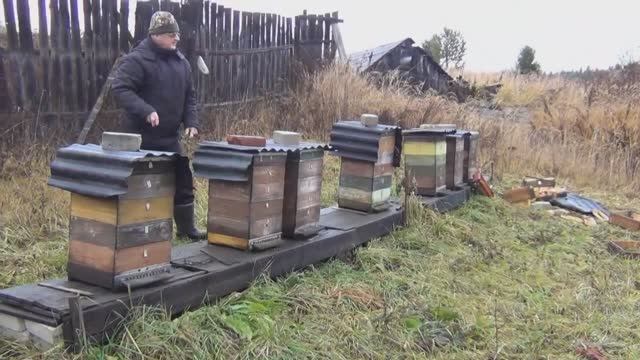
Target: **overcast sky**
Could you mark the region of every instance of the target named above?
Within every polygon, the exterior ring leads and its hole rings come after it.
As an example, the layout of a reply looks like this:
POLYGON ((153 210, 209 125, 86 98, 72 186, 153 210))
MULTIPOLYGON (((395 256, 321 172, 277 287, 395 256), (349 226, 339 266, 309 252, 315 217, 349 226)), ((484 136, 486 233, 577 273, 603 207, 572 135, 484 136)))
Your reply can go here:
MULTIPOLYGON (((640 59, 640 31, 638 27, 640 12, 640 0, 581 1, 577 0, 539 0, 533 1, 503 0, 412 1, 408 0, 379 1, 346 0, 220 0, 219 4, 240 10, 270 12, 290 16, 300 14, 304 8, 311 13, 323 13, 337 10, 345 22, 341 26, 345 46, 348 53, 411 37, 418 43, 438 32, 445 26, 461 31, 467 41, 468 53, 466 61, 468 71, 497 71, 513 68, 520 49, 526 44, 535 48, 537 58, 545 72, 584 68, 605 68, 618 62, 622 57, 633 56, 640 59)), ((30 0, 34 14, 37 0, 30 0)))

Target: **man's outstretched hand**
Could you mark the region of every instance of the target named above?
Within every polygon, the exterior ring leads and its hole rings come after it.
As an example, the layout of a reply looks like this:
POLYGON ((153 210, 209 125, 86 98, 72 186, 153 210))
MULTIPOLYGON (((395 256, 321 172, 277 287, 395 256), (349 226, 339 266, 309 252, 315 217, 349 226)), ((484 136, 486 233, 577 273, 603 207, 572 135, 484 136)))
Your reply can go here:
POLYGON ((189 138, 193 138, 197 136, 198 135, 198 131, 197 128, 192 127, 185 129, 185 135, 189 137, 189 138))
POLYGON ((157 113, 158 112, 153 112, 147 116, 146 121, 151 124, 152 127, 157 127, 159 124, 159 117, 157 113))

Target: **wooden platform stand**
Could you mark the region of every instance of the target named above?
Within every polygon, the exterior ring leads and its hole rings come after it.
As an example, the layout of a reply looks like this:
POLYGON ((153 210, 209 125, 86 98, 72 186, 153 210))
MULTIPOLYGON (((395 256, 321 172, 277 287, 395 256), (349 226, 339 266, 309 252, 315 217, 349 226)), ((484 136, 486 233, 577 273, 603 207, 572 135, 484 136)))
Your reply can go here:
POLYGON ((260 252, 249 252, 202 242, 174 247, 172 254, 172 277, 164 282, 136 289, 131 292, 114 292, 104 288, 76 281, 55 280, 0 290, 0 327, 17 329, 17 333, 35 338, 48 337, 47 341, 54 341, 56 336, 62 336, 66 344, 77 350, 87 342, 102 342, 119 329, 133 306, 160 306, 172 315, 197 308, 218 298, 246 288, 263 273, 273 278, 345 253, 375 238, 389 234, 394 228, 402 225, 403 210, 398 202, 394 202, 392 207, 382 213, 368 214, 334 208, 326 208, 321 211, 320 224, 323 229, 319 234, 305 241, 283 240, 279 247, 260 252), (25 324, 38 325, 32 334, 26 329, 25 324))

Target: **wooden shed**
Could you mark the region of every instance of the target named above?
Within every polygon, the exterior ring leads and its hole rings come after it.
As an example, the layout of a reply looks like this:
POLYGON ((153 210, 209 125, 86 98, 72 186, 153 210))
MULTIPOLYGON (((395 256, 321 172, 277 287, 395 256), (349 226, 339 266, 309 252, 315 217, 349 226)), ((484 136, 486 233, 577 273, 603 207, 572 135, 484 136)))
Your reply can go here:
POLYGON ((411 81, 421 86, 422 90, 433 89, 440 93, 448 93, 450 89, 450 83, 453 79, 425 50, 418 46, 414 46, 415 42, 410 37, 397 42, 379 46, 375 48, 351 54, 349 57, 349 63, 356 69, 361 72, 370 72, 387 73, 391 71, 397 70, 408 76, 411 81))

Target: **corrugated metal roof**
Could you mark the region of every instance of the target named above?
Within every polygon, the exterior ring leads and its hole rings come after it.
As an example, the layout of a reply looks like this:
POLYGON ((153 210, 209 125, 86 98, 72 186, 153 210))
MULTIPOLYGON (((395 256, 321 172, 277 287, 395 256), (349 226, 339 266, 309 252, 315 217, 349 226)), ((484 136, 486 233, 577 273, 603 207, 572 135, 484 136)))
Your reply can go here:
POLYGON ((400 166, 401 147, 402 140, 401 127, 394 125, 384 125, 380 124, 375 127, 366 127, 359 121, 341 121, 334 124, 330 137, 330 145, 333 151, 332 154, 342 157, 352 159, 373 162, 377 162, 378 158, 378 149, 380 137, 393 133, 396 139, 393 165, 400 166))
POLYGON ((417 128, 405 130, 402 132, 404 136, 426 136, 454 134, 457 132, 455 127, 439 127, 436 126, 428 128, 417 128))
POLYGON ((407 38, 400 41, 382 45, 374 48, 365 50, 348 55, 348 62, 358 71, 366 71, 384 57, 389 52, 401 45, 405 44, 409 46, 413 45, 414 41, 410 38, 407 38))
POLYGON ((325 144, 308 142, 302 142, 296 146, 285 146, 275 143, 270 138, 265 147, 257 147, 237 145, 231 145, 226 142, 219 142, 207 141, 200 143, 194 155, 193 164, 195 175, 201 177, 212 180, 219 180, 237 182, 248 181, 249 177, 250 169, 253 159, 253 155, 264 152, 286 153, 303 150, 318 149, 328 150, 329 146, 325 144))
POLYGON ((177 156, 176 154, 167 152, 146 151, 142 150, 137 152, 119 151, 105 151, 100 146, 93 144, 82 145, 78 144, 73 145, 59 149, 54 160, 51 164, 51 175, 48 181, 48 185, 83 195, 105 198, 121 195, 127 193, 127 179, 131 176, 136 162, 155 157, 162 158, 177 156))

